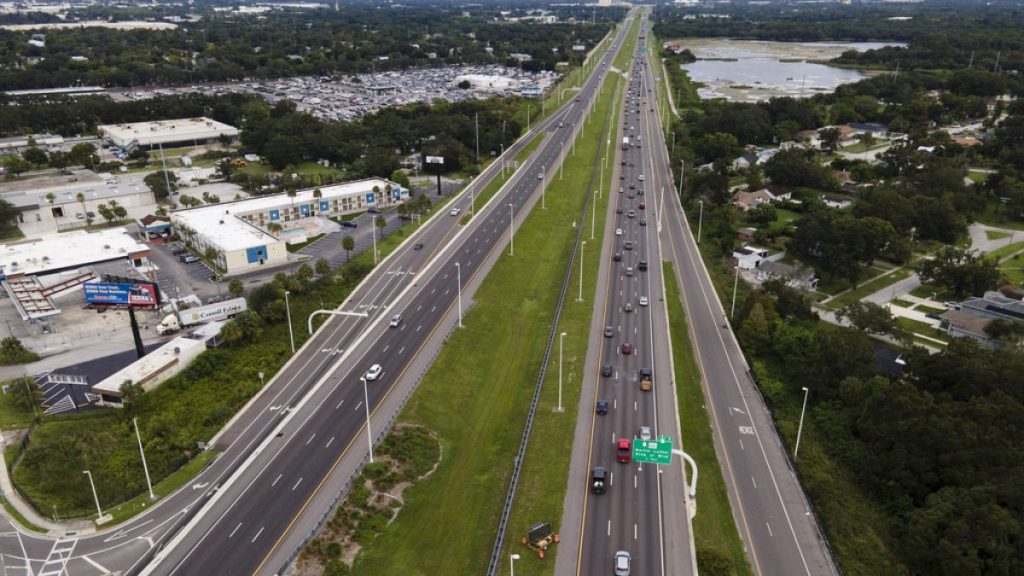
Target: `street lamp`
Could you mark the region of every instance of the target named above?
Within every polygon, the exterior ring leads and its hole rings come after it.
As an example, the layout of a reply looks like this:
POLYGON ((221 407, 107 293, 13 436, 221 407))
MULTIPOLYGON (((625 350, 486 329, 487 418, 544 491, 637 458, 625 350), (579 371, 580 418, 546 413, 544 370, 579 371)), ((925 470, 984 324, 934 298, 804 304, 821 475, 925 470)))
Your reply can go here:
POLYGON ((376 242, 376 218, 371 220, 371 234, 373 242, 373 246, 374 264, 376 266, 378 262, 378 256, 376 242))
POLYGON ((461 266, 459 262, 456 262, 455 265, 457 269, 458 298, 458 311, 459 327, 462 328, 463 327, 462 320, 462 314, 461 291, 461 266))
POLYGON ((794 461, 797 457, 801 437, 804 418, 808 397, 809 391, 809 387, 801 387, 805 394, 804 396, 800 419, 798 429, 798 433, 794 450, 794 461))
POLYGON ((567 333, 561 331, 559 341, 559 380, 558 403, 556 410, 558 412, 563 412, 562 401, 562 390, 563 368, 563 340, 567 333))
POLYGON ((97 493, 91 472, 88 470, 86 470, 82 473, 88 476, 92 492, 97 509, 98 515, 96 522, 97 524, 101 524, 106 521, 107 517, 104 516, 100 506, 97 493))
POLYGON ((366 418, 366 423, 370 464, 374 462, 373 451, 372 434, 370 424, 370 414, 368 398, 367 383, 365 376, 359 378, 363 385, 364 391, 364 399, 366 418))
POLYGON ((514 228, 513 223, 514 207, 512 203, 508 203, 510 210, 510 230, 509 228, 510 235, 510 256, 514 256, 514 228))
POLYGON ((582 302, 583 275, 583 271, 584 259, 583 258, 586 241, 582 241, 580 247, 580 272, 579 295, 577 301, 582 302))
POLYGON ((514 562, 520 559, 520 555, 518 554, 514 554, 510 555, 510 576, 514 576, 514 562))
POLYGON ((699 243, 701 239, 702 223, 703 204, 703 200, 698 200, 699 206, 699 213, 698 228, 697 243, 699 243))
POLYGON ((290 303, 289 298, 290 292, 285 290, 286 312, 286 318, 288 323, 291 348, 292 354, 296 353, 295 352, 295 346, 293 333, 292 324, 290 316, 290 303))
POLYGON ((142 460, 146 480, 149 493, 150 500, 155 500, 156 497, 153 491, 149 473, 142 442, 137 423, 137 418, 133 417, 133 423, 135 430, 142 460))
POLYGON ((528 104, 527 109, 527 130, 529 133, 530 129, 530 113, 531 105, 528 104))
POLYGON ((592 223, 591 240, 594 240, 595 229, 596 225, 596 211, 598 200, 598 191, 595 189, 594 194, 592 214, 592 223))
POLYGON ((738 262, 735 268, 735 272, 733 292, 732 302, 730 316, 731 320, 734 316, 738 283, 739 266, 738 262))

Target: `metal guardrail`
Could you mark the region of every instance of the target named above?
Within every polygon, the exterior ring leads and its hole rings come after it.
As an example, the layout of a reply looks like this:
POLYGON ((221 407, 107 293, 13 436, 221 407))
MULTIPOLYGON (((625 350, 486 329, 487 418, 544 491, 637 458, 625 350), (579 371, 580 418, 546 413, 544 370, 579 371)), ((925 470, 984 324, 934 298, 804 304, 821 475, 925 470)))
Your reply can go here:
MULTIPOLYGON (((559 330, 558 326, 566 294, 572 281, 581 240, 585 228, 582 224, 577 227, 572 251, 565 272, 549 335, 527 417, 523 435, 515 459, 508 492, 505 499, 501 516, 499 520, 497 533, 487 571, 487 576, 495 576, 500 564, 500 556, 514 499, 542 388, 555 338, 559 330)), ((593 187, 597 178, 597 171, 592 171, 588 192, 580 213, 580 223, 584 222, 593 194, 588 193, 593 187)), ((593 165, 600 170, 604 169, 600 161, 606 139, 599 139, 593 165)), ((608 116, 603 119, 602 134, 608 127, 608 116)), ((583 117, 577 123, 580 133, 583 129, 583 117)))

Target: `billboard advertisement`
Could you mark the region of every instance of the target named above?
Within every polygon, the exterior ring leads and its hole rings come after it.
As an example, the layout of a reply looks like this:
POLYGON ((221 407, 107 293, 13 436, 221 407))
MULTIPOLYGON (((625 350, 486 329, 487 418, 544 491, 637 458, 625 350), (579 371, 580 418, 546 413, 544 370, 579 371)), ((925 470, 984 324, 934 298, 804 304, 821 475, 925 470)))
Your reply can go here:
POLYGON ((159 305, 158 290, 156 284, 149 282, 125 283, 95 282, 88 282, 83 284, 83 289, 87 304, 99 306, 122 306, 136 308, 153 308, 159 305))

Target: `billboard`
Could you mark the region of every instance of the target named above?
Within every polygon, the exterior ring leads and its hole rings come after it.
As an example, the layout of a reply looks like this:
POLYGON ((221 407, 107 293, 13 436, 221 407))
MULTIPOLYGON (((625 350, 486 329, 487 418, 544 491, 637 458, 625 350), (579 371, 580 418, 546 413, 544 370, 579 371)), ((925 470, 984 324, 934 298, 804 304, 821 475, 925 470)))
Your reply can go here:
POLYGON ((425 156, 426 163, 431 164, 444 164, 444 158, 436 156, 425 156))
POLYGON ((158 288, 155 283, 142 281, 132 283, 88 282, 83 284, 83 289, 87 303, 96 306, 119 306, 135 308, 154 308, 160 305, 158 288))

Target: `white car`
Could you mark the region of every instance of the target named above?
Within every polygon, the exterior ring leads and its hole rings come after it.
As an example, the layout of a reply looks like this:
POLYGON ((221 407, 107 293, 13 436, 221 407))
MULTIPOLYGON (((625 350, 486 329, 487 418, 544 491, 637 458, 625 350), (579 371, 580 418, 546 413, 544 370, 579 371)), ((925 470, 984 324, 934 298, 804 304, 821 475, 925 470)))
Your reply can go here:
POLYGON ((622 236, 623 232, 624 231, 620 228, 617 228, 615 232, 616 236, 622 236))
POLYGON ((396 314, 391 317, 391 318, 389 323, 390 327, 397 327, 401 324, 402 318, 401 314, 396 314))
POLYGON ((651 427, 647 426, 642 426, 639 430, 638 439, 645 441, 650 440, 652 437, 651 427))
POLYGON ((640 296, 639 299, 639 305, 642 306, 647 306, 648 304, 648 297, 646 296, 640 296))
POLYGON ((461 213, 461 209, 457 207, 450 209, 449 215, 453 216, 457 216, 461 213))
POLYGON ((370 368, 365 374, 364 377, 367 381, 376 381, 382 376, 383 372, 382 366, 378 364, 373 364, 370 368))

